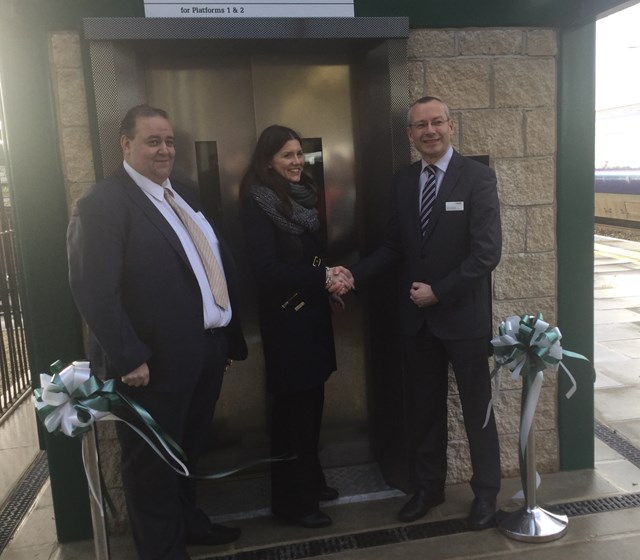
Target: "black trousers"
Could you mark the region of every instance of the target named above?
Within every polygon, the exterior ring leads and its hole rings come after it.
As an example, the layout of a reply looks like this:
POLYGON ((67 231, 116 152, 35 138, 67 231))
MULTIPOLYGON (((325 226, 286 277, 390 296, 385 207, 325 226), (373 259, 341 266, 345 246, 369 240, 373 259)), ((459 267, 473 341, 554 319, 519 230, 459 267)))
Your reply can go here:
POLYGON ((324 383, 319 386, 306 391, 274 395, 272 403, 271 428, 271 448, 274 456, 290 453, 296 455, 297 459, 273 462, 271 473, 271 505, 273 513, 281 517, 295 519, 305 515, 319 511, 319 494, 326 484, 318 456, 318 449, 324 398, 324 383))
POLYGON ((413 337, 405 337, 403 346, 407 368, 406 389, 409 417, 409 433, 417 485, 435 493, 443 492, 447 473, 448 417, 447 401, 448 393, 448 362, 452 364, 458 386, 473 471, 471 486, 477 497, 494 498, 500 489, 500 463, 499 444, 493 411, 487 426, 483 429, 488 404, 491 398, 491 391, 486 338, 462 340, 439 340, 425 326, 413 337))
MULTIPOLYGON (((119 421, 116 427, 122 450, 122 477, 129 519, 140 560, 185 560, 189 558, 183 541, 185 530, 196 534, 206 532, 209 527, 209 520, 203 512, 195 507, 195 482, 179 475, 164 463, 152 449, 130 428, 119 421)), ((196 464, 204 449, 220 391, 227 357, 227 341, 223 334, 203 333, 207 350, 197 385, 193 391, 170 393, 154 391, 147 388, 121 388, 124 392, 147 410, 161 427, 181 446, 187 456, 189 471, 194 472, 196 464)))

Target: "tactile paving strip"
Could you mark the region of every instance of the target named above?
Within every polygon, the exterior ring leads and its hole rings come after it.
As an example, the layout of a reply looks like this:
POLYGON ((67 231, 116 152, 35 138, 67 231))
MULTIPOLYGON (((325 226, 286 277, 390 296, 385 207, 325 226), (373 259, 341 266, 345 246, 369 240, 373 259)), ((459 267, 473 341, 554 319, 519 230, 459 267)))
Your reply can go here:
POLYGON ((4 549, 19 525, 28 512, 49 475, 47 458, 45 452, 41 451, 6 500, 0 512, 0 554, 4 549))

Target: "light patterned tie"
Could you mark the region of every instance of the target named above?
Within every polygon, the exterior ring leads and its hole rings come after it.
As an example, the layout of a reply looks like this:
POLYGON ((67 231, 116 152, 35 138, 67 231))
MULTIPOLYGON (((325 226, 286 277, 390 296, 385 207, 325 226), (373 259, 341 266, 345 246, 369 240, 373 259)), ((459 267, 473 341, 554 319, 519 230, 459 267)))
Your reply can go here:
POLYGON ((218 306, 225 310, 229 307, 229 298, 226 280, 220 265, 214 254, 208 241, 202 229, 188 213, 176 203, 172 191, 165 188, 164 193, 165 199, 185 226, 195 246, 203 264, 210 287, 215 301, 218 306))
POLYGON ((426 230, 434 204, 436 197, 436 178, 435 167, 432 165, 426 165, 423 171, 426 175, 426 180, 421 194, 420 215, 420 223, 423 236, 425 235, 426 230))

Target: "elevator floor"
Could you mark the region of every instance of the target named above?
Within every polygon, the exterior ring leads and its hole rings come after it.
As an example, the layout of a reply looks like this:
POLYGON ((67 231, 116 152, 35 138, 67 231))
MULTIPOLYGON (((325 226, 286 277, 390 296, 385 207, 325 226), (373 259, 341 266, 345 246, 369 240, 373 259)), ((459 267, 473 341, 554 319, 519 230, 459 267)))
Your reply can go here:
MULTIPOLYGON (((200 483, 199 492, 200 505, 215 522, 252 518, 270 515, 269 501, 270 497, 269 473, 260 473, 216 481, 200 483)), ((340 493, 339 499, 329 503, 332 505, 347 504, 382 499, 405 495, 400 491, 389 487, 384 481, 376 463, 363 464, 324 469, 328 485, 338 489, 340 493)))

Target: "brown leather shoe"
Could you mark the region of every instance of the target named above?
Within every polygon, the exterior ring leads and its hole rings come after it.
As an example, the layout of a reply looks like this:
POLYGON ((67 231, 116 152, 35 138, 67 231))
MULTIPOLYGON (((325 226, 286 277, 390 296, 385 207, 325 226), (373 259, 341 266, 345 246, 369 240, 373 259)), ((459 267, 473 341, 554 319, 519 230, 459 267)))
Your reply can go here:
POLYGON ((404 506, 400 509, 398 516, 399 520, 405 522, 412 522, 426 515, 430 509, 443 503, 445 499, 444 492, 436 493, 431 493, 421 487, 404 506))

